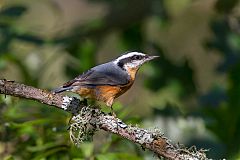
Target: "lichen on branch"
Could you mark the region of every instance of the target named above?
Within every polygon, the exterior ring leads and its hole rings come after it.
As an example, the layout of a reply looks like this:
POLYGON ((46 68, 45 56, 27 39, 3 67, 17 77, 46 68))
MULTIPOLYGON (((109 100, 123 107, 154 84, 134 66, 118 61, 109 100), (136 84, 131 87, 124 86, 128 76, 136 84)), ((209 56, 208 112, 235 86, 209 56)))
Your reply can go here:
POLYGON ((172 144, 170 140, 166 137, 157 129, 149 130, 126 124, 118 118, 104 113, 100 109, 93 106, 89 106, 75 97, 70 97, 60 94, 54 94, 48 91, 29 86, 12 81, 4 80, 0 80, 0 94, 9 95, 22 98, 34 100, 50 106, 54 106, 60 109, 67 111, 73 115, 70 122, 69 130, 70 134, 70 138, 74 144, 79 145, 83 141, 92 137, 96 131, 100 130, 104 130, 110 133, 113 133, 121 137, 129 140, 133 142, 142 146, 142 148, 148 149, 155 153, 159 157, 163 157, 167 159, 176 160, 184 160, 188 159, 195 160, 203 160, 207 159, 204 149, 199 151, 194 148, 188 149, 172 144))

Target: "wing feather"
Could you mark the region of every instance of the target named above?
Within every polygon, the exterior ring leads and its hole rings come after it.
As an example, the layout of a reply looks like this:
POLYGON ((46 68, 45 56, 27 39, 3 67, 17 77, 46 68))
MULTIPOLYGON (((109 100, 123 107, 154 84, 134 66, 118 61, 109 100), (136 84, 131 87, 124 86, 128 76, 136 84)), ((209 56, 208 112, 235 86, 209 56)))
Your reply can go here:
POLYGON ((87 72, 64 84, 63 87, 75 86, 82 85, 94 86, 105 85, 124 85, 128 83, 130 79, 129 75, 120 68, 110 63, 106 63, 93 68, 88 71, 87 72))

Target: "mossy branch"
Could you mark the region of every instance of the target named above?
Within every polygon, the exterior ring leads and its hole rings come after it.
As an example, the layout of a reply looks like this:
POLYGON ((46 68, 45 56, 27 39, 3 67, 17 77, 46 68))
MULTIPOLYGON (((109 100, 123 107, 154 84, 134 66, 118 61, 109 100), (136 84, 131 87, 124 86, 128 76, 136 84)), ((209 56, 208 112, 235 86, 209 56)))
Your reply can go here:
POLYGON ((153 130, 149 130, 140 128, 126 124, 119 119, 110 115, 104 113, 99 109, 92 106, 87 106, 78 99, 74 97, 70 97, 59 94, 54 94, 46 90, 44 90, 7 80, 0 80, 0 93, 3 94, 27 99, 31 99, 48 105, 53 106, 66 111, 72 113, 73 115, 70 126, 70 137, 73 142, 77 144, 85 140, 87 136, 92 136, 94 132, 100 129, 110 132, 129 140, 134 143, 139 144, 144 148, 148 149, 152 151, 159 157, 163 157, 167 159, 176 160, 183 160, 187 159, 202 160, 207 158, 203 150, 198 151, 194 148, 190 149, 186 149, 181 147, 177 145, 172 144, 168 138, 164 137, 162 133, 157 129, 153 130))

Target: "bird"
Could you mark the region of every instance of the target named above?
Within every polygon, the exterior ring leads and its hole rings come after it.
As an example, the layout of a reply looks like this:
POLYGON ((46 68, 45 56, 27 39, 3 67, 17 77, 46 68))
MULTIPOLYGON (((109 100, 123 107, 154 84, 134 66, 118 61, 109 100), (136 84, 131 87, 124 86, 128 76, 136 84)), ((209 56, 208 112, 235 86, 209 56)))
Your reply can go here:
POLYGON ((105 102, 106 105, 111 108, 112 113, 115 115, 112 108, 114 100, 131 88, 135 80, 137 72, 141 66, 145 63, 160 56, 153 56, 149 55, 139 52, 127 52, 123 54, 117 58, 108 62, 96 66, 92 68, 73 79, 65 83, 58 88, 51 91, 54 93, 60 93, 66 91, 73 92, 79 94, 81 98, 88 99, 92 99, 105 102))

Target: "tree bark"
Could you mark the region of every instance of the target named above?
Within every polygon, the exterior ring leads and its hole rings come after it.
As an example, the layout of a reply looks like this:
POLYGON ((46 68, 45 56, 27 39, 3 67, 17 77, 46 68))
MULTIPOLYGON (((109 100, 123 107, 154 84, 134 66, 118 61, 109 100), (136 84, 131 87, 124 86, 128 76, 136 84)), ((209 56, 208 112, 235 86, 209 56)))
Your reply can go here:
POLYGON ((110 132, 129 140, 134 143, 139 144, 144 148, 148 149, 152 151, 159 157, 163 157, 167 159, 174 160, 182 160, 191 159, 198 160, 207 159, 204 150, 197 151, 194 146, 190 149, 182 148, 178 145, 172 144, 169 139, 163 136, 158 129, 152 130, 148 130, 125 124, 123 121, 116 117, 103 113, 100 109, 85 105, 78 99, 74 97, 70 97, 59 94, 54 94, 46 90, 44 90, 7 80, 0 80, 0 93, 2 94, 9 95, 22 98, 34 100, 50 106, 53 106, 71 113, 73 114, 72 122, 70 125, 70 137, 75 144, 77 144, 84 140, 90 132, 94 133, 96 131, 100 129, 110 132), (76 130, 79 130, 77 137, 75 134, 76 130))

